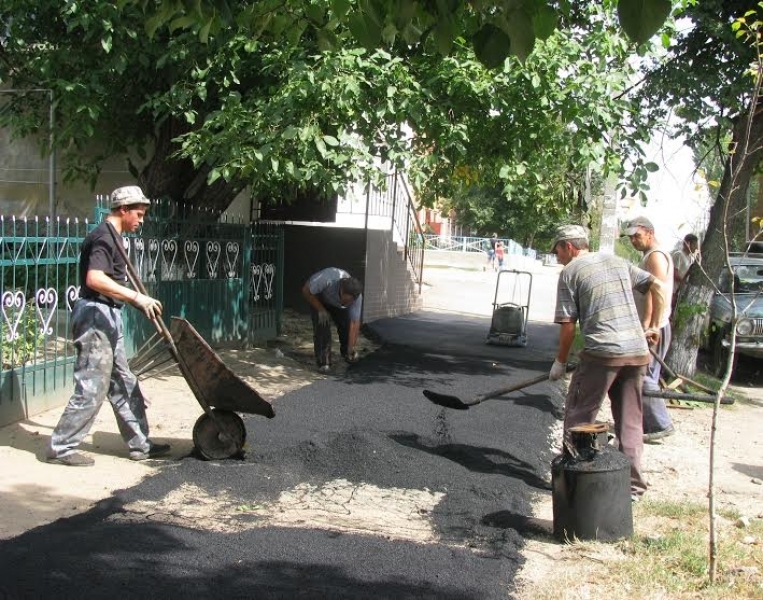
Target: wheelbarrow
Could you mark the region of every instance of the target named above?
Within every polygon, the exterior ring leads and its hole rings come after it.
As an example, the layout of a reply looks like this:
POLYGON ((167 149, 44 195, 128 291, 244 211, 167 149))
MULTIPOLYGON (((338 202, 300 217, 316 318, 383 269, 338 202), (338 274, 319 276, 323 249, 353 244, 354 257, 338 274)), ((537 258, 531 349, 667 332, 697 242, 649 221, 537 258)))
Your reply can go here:
POLYGON ((193 428, 193 441, 196 449, 201 456, 209 460, 230 458, 241 454, 246 438, 246 427, 238 412, 256 414, 271 418, 275 416, 272 404, 230 370, 187 320, 172 316, 169 330, 161 323, 162 330, 157 332, 144 344, 130 363, 131 370, 139 378, 158 374, 162 367, 170 363, 176 363, 204 412, 197 420, 193 428))
POLYGON ((520 347, 525 347, 527 343, 527 327, 532 286, 532 273, 526 271, 508 270, 503 270, 498 273, 493 304, 493 310, 489 332, 485 340, 487 344, 520 347), (499 293, 502 277, 507 277, 511 285, 511 295, 507 302, 499 302, 499 293))
MULTIPOLYGON (((153 321, 157 331, 142 347, 130 362, 130 368, 137 377, 157 374, 162 366, 174 361, 204 412, 197 420, 193 428, 193 441, 196 449, 201 456, 209 460, 225 459, 241 455, 246 438, 246 427, 238 412, 256 414, 271 418, 275 416, 272 404, 230 370, 187 320, 172 316, 170 329, 160 316, 153 321)), ((126 263, 129 282, 142 294, 147 294, 145 289, 116 234, 112 231, 116 244, 126 263)))

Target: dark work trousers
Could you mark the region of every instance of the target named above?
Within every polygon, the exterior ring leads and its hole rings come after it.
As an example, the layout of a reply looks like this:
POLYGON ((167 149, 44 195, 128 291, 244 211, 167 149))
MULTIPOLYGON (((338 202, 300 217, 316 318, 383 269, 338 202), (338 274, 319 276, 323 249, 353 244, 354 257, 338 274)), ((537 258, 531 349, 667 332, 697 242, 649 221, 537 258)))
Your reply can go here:
MULTIPOLYGON (((314 339, 314 350, 317 366, 331 365, 331 348, 332 344, 331 323, 321 325, 318 321, 318 312, 310 305, 311 318, 313 323, 314 339)), ((336 327, 339 339, 341 356, 346 356, 348 347, 349 327, 350 323, 349 314, 349 310, 326 305, 325 307, 336 327)))
MULTIPOLYGON (((663 398, 656 398, 643 396, 643 425, 644 433, 654 433, 666 430, 672 426, 672 421, 665 402, 663 398)), ((652 356, 645 375, 643 388, 644 392, 660 390, 661 364, 652 356)), ((652 349, 663 361, 666 355, 672 339, 672 329, 669 323, 660 330, 660 342, 652 349)))
POLYGON ((645 366, 607 366, 582 357, 572 375, 565 405, 564 436, 571 426, 594 422, 605 399, 609 394, 619 448, 631 461, 631 494, 642 495, 647 487, 641 471, 641 458, 643 450, 642 407, 642 388, 645 366))
POLYGON ((92 300, 80 299, 75 304, 71 315, 73 339, 77 354, 74 370, 74 391, 50 439, 49 456, 53 458, 71 454, 89 432, 104 400, 108 397, 117 421, 119 430, 130 451, 148 452, 150 444, 147 437, 149 431, 145 408, 145 401, 136 378, 129 368, 125 353, 121 310, 92 300))

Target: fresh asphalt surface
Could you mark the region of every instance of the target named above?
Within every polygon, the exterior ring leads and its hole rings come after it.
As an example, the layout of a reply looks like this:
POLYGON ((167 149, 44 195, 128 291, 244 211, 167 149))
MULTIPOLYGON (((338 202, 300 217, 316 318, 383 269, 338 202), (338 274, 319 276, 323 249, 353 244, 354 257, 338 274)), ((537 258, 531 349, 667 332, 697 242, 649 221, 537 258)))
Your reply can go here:
POLYGON ((0 543, 0 599, 33 598, 295 598, 390 598, 487 599, 509 597, 522 561, 520 553, 525 536, 549 536, 551 523, 532 518, 532 494, 549 494, 549 430, 561 411, 561 403, 547 382, 462 411, 440 408, 423 397, 424 387, 465 398, 537 376, 549 369, 556 342, 556 326, 530 322, 528 348, 510 348, 484 345, 490 319, 422 311, 413 315, 373 322, 373 329, 385 342, 381 349, 351 367, 344 378, 328 378, 277 399, 275 419, 245 415, 250 449, 244 460, 204 461, 191 457, 174 462, 134 488, 120 491, 89 512, 44 526, 0 543), (305 528, 267 526, 233 533, 223 533, 150 521, 127 522, 108 518, 129 502, 160 499, 183 483, 195 484, 213 497, 224 492, 255 504, 275 501, 281 492, 306 482, 317 485, 336 479, 372 484, 380 488, 427 489, 445 494, 429 516, 439 543, 414 543, 378 536, 305 528))

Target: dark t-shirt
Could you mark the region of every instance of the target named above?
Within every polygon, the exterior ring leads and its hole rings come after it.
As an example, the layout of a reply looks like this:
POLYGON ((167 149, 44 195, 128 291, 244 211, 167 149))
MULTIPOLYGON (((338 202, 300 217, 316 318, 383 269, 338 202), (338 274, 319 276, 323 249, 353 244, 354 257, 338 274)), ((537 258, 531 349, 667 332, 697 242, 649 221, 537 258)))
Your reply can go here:
POLYGON ((124 286, 126 279, 126 266, 119 251, 115 245, 114 237, 121 241, 121 237, 108 222, 104 221, 86 236, 83 242, 80 257, 80 297, 99 301, 120 308, 124 303, 100 294, 86 285, 86 275, 88 270, 100 270, 117 283, 124 286))

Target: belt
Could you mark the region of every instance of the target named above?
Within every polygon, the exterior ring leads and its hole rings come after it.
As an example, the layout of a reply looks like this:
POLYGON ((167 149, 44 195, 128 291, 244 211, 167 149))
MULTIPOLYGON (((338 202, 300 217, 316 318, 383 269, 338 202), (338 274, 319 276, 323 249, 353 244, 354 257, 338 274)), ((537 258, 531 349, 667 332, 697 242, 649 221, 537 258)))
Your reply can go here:
POLYGON ((99 297, 81 297, 83 299, 89 301, 98 303, 103 304, 112 308, 119 309, 123 308, 123 303, 118 303, 110 299, 103 298, 99 297))

